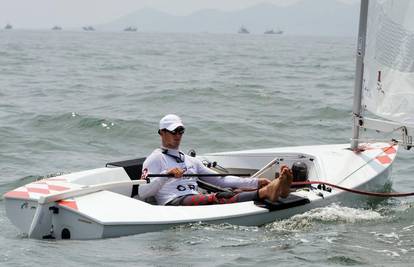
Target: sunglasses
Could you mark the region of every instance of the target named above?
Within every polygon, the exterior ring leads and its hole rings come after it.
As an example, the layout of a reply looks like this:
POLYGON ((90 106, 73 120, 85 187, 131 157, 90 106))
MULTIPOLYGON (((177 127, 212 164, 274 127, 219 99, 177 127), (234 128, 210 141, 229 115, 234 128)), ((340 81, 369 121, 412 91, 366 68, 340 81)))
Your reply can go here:
POLYGON ((181 135, 184 134, 185 130, 185 128, 181 127, 177 127, 177 128, 172 131, 171 131, 167 129, 162 129, 165 131, 173 135, 177 135, 177 134, 181 135))

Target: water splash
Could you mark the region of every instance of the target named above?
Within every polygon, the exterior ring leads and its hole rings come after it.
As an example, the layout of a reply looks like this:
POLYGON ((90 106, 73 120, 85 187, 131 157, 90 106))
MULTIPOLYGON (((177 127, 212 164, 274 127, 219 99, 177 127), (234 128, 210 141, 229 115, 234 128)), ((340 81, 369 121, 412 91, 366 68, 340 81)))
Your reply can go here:
POLYGON ((338 204, 333 204, 326 207, 321 208, 317 208, 304 213, 296 215, 287 220, 279 221, 273 223, 266 226, 266 230, 275 231, 295 231, 312 228, 315 224, 320 223, 351 223, 351 224, 359 222, 377 220, 378 220, 384 217, 378 212, 373 210, 358 209, 346 207, 339 206, 338 204))
POLYGON ((110 129, 115 125, 113 122, 109 122, 105 121, 103 122, 101 122, 101 126, 104 128, 109 130, 110 129))
POLYGON ((188 223, 190 224, 179 225, 173 228, 174 230, 179 231, 189 231, 187 230, 197 231, 201 230, 214 232, 226 230, 233 230, 247 232, 257 232, 259 231, 259 227, 255 226, 244 226, 234 225, 226 223, 218 224, 210 224, 202 222, 197 222, 199 223, 188 223))

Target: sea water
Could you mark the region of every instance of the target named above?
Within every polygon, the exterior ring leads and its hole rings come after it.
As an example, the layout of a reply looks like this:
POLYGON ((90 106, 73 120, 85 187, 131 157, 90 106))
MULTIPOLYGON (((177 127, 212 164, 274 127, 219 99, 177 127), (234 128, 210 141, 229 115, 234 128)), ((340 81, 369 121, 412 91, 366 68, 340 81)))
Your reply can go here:
MULTIPOLYGON (((161 143, 157 134, 158 121, 164 114, 175 113, 182 117, 186 126, 181 150, 196 149, 198 154, 212 152, 288 146, 348 143, 351 136, 351 117, 355 62, 355 37, 326 37, 267 35, 142 33, 134 32, 0 31, 0 194, 40 178, 105 166, 107 162, 146 156, 161 143)), ((364 204, 354 209, 337 203, 260 227, 244 227, 229 225, 189 224, 164 231, 111 239, 84 241, 47 241, 31 240, 19 232, 7 219, 4 208, 4 201, 0 199, 0 266, 42 266, 48 264, 64 266, 253 266, 356 266, 363 265, 386 266, 411 266, 414 258, 414 211, 412 198, 394 199, 364 204)), ((401 151, 395 163, 392 175, 394 191, 414 191, 412 152, 401 151)))

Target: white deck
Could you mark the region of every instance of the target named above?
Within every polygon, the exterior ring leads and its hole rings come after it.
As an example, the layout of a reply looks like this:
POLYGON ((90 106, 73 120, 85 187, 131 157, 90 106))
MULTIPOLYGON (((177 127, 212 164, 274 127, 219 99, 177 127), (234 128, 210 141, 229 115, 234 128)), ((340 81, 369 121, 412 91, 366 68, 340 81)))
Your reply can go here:
POLYGON ((96 193, 76 198, 76 202, 78 206, 79 212, 93 219, 102 224, 108 225, 115 224, 153 224, 176 223, 180 223, 192 221, 204 221, 220 219, 243 215, 252 215, 267 212, 269 210, 258 207, 252 202, 235 203, 231 204, 223 205, 195 206, 180 207, 172 206, 161 206, 153 205, 128 197, 108 191, 102 191, 96 193))

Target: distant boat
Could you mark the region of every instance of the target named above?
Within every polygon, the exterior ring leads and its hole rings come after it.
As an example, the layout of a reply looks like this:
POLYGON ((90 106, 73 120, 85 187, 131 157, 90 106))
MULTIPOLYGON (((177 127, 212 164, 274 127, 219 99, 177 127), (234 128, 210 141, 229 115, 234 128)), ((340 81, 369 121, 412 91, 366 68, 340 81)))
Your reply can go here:
POLYGON ((95 28, 91 26, 86 26, 82 28, 84 29, 82 30, 87 31, 95 31, 95 28))
POLYGON ((238 32, 240 34, 249 34, 250 32, 243 26, 241 26, 238 32))
POLYGON ((11 30, 13 28, 11 24, 7 24, 4 28, 4 29, 9 30, 11 30))
POLYGON ((273 29, 269 30, 268 30, 263 33, 266 34, 283 34, 283 31, 282 30, 278 30, 274 31, 273 29))
POLYGON ((130 26, 126 28, 125 27, 124 31, 128 31, 135 32, 137 31, 137 28, 136 27, 132 27, 130 26))
POLYGON ((52 30, 62 30, 62 27, 56 25, 56 26, 53 27, 52 30))

